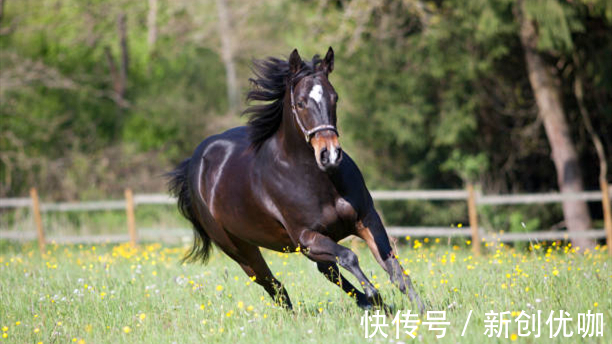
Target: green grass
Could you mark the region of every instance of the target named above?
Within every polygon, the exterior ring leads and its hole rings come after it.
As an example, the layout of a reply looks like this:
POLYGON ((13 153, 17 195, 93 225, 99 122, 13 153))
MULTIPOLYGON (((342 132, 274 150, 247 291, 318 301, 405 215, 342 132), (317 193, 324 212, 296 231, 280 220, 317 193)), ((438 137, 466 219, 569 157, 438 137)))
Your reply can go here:
MULTIPOLYGON (((367 342, 360 321, 364 312, 356 307, 352 299, 318 273, 313 263, 299 253, 281 254, 268 251, 264 252, 271 269, 286 286, 295 308, 292 313, 276 307, 261 287, 250 281, 236 264, 216 249, 207 265, 190 264, 181 265, 179 261, 185 248, 149 244, 134 250, 125 245, 73 246, 50 245, 46 254, 41 256, 33 244, 20 246, 0 241, 0 324, 4 338, 0 342, 21 343, 65 343, 83 340, 88 343, 212 343, 216 342, 293 343, 344 343, 367 342)), ((398 254, 404 267, 409 270, 419 292, 429 304, 429 310, 445 310, 449 324, 444 339, 435 339, 436 333, 419 327, 415 341, 403 333, 397 341, 388 317, 387 339, 378 334, 370 342, 387 343, 391 341, 439 343, 511 342, 511 339, 488 338, 484 334, 485 313, 491 310, 534 313, 533 307, 542 310, 541 338, 518 338, 517 342, 576 342, 583 339, 577 335, 577 314, 589 310, 604 314, 604 336, 585 341, 607 343, 612 335, 611 260, 601 248, 585 254, 557 244, 520 251, 495 244, 488 244, 488 254, 481 258, 472 257, 466 246, 448 246, 432 242, 424 245, 413 240, 407 245, 399 245, 398 254), (569 325, 574 337, 550 339, 546 320, 550 311, 566 310, 574 320, 569 325), (461 334, 470 309, 473 313, 463 338, 461 334)), ((414 309, 407 297, 397 292, 365 247, 361 244, 356 247, 362 268, 373 282, 379 286, 385 301, 400 310, 414 309)), ((508 336, 517 333, 517 323, 510 322, 508 336)))

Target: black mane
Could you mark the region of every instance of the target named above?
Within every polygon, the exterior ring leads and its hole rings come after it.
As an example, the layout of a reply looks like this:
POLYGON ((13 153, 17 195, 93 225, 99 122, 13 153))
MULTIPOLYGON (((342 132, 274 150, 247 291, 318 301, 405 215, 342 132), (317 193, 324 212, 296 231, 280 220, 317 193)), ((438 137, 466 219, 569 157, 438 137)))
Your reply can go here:
POLYGON ((290 75, 289 65, 288 61, 277 59, 279 58, 270 57, 264 60, 254 60, 252 70, 256 78, 249 78, 253 88, 248 93, 246 97, 247 101, 263 101, 268 103, 251 105, 242 113, 249 115, 248 125, 249 131, 249 138, 253 147, 259 149, 263 143, 275 133, 278 129, 282 120, 283 104, 286 89, 289 82, 297 83, 301 78, 315 73, 315 67, 322 61, 316 54, 310 62, 303 62, 299 71, 294 76, 290 75))

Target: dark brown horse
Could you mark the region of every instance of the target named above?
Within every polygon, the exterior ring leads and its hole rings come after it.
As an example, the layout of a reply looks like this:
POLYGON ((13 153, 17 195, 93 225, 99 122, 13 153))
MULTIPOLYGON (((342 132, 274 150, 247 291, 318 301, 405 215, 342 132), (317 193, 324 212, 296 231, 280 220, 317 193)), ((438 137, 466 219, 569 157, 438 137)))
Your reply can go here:
POLYGON ((244 112, 251 115, 248 124, 205 139, 196 149, 192 157, 184 161, 171 174, 170 189, 178 198, 179 209, 195 228, 195 242, 186 259, 206 261, 212 242, 241 266, 244 271, 267 291, 273 299, 291 309, 291 303, 285 288, 273 275, 262 256, 259 246, 278 251, 300 251, 316 263, 319 271, 345 291, 355 293, 359 307, 383 304, 379 293, 362 271, 355 253, 336 242, 351 235, 355 235, 365 240, 376 259, 389 275, 392 282, 423 310, 423 305, 391 248, 385 229, 376 211, 359 169, 349 156, 340 149, 336 124, 336 105, 338 97, 328 78, 334 67, 334 53, 330 47, 323 61, 317 55, 310 61, 302 61, 296 49, 292 52, 288 61, 272 58, 255 62, 253 86, 246 99, 266 102, 251 106, 244 112), (341 275, 337 263, 355 276, 365 290, 363 294, 341 275))

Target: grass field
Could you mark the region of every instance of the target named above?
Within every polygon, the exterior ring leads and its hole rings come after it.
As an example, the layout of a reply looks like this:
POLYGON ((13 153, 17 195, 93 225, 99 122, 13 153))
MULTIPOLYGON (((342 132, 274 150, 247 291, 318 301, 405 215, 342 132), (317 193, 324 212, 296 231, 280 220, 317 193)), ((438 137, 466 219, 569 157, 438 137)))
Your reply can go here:
MULTIPOLYGON (((6 242, 0 242, 0 324, 2 331, 0 342, 21 343, 196 343, 233 342, 273 343, 438 342, 442 343, 511 342, 609 342, 612 335, 611 260, 602 247, 587 253, 558 243, 533 246, 525 250, 516 250, 498 243, 487 243, 487 254, 480 258, 472 257, 467 244, 451 245, 433 238, 427 242, 404 239, 398 246, 398 256, 411 275, 421 296, 429 303, 429 310, 446 312, 447 326, 445 337, 440 339, 424 325, 418 327, 415 340, 401 332, 397 339, 391 317, 386 318, 385 338, 379 332, 369 340, 365 339, 361 318, 364 314, 348 296, 318 273, 313 263, 298 253, 264 252, 271 269, 286 286, 295 308, 292 313, 276 307, 261 287, 248 279, 237 264, 216 250, 207 265, 179 264, 185 247, 168 247, 157 244, 144 244, 135 250, 126 245, 72 246, 48 245, 46 254, 41 256, 34 244, 21 246, 6 242), (578 313, 604 313, 603 337, 584 339, 576 333, 578 313), (518 337, 515 319, 521 310, 531 315, 537 309, 542 310, 541 337, 518 337), (485 336, 485 313, 509 311, 508 339, 485 336), (568 312, 572 320, 567 327, 574 335, 563 339, 562 332, 554 339, 549 339, 549 325, 545 324, 551 310, 568 312), (473 311, 463 337, 461 335, 470 310, 473 311)), ((388 281, 386 275, 364 246, 357 246, 362 269, 380 289, 386 302, 401 311, 416 309, 388 281)))

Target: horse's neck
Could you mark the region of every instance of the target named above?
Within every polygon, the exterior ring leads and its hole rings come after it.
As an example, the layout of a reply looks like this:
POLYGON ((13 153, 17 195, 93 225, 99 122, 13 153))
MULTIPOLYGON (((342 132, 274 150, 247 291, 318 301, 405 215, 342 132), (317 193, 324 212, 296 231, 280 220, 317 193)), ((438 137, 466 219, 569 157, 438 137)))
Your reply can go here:
POLYGON ((292 174, 300 176, 308 175, 310 177, 321 177, 326 175, 319 170, 315 159, 313 150, 305 143, 303 138, 298 133, 290 131, 293 128, 287 128, 283 122, 278 131, 263 144, 258 153, 260 157, 260 169, 265 170, 272 170, 269 172, 277 172, 288 171, 292 174))
POLYGON ((294 171, 300 171, 312 173, 313 170, 318 170, 313 151, 307 147, 300 147, 299 144, 304 144, 301 142, 287 142, 284 133, 277 133, 262 145, 259 154, 263 156, 266 161, 266 165, 272 168, 279 167, 289 168, 294 171))
POLYGON ((293 164, 302 166, 308 169, 317 167, 314 157, 313 149, 305 142, 303 134, 299 131, 298 131, 293 122, 293 115, 289 107, 285 107, 281 123, 277 131, 270 139, 275 140, 276 148, 280 150, 280 155, 284 157, 288 161, 293 164))

